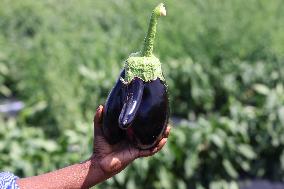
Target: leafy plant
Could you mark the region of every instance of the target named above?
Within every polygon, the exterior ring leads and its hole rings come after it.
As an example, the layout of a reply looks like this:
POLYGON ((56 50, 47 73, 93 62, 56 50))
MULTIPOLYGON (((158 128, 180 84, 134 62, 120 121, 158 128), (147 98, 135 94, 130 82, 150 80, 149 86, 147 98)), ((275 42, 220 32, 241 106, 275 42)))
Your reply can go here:
MULTIPOLYGON (((168 144, 162 152, 153 157, 135 161, 131 167, 98 187, 105 188, 144 188, 146 183, 148 188, 237 188, 237 180, 249 178, 266 178, 283 182, 284 158, 283 146, 284 142, 284 75, 284 43, 283 18, 284 7, 281 0, 270 1, 262 0, 215 0, 209 1, 191 0, 167 1, 168 16, 159 27, 159 33, 155 50, 161 59, 169 87, 172 116, 190 121, 173 128, 168 144)), ((79 2, 74 0, 69 1, 1 0, 0 12, 0 98, 16 98, 25 102, 25 108, 14 118, 8 118, 1 114, 0 125, 0 170, 10 170, 21 176, 35 175, 86 159, 91 152, 92 128, 92 119, 96 107, 104 102, 128 53, 136 49, 143 39, 148 20, 147 11, 159 1, 101 1, 83 0, 79 2)))

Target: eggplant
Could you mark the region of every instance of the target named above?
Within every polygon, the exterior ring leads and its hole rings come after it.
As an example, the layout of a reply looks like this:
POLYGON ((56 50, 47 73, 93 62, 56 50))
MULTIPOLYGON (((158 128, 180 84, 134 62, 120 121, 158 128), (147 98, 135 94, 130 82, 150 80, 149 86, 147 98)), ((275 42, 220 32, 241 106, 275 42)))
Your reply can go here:
POLYGON ((153 54, 153 49, 158 17, 166 15, 166 10, 162 2, 153 11, 151 17, 147 34, 141 51, 131 54, 125 61, 124 69, 122 71, 115 85, 111 91, 106 101, 104 111, 103 133, 105 137, 110 144, 116 144, 123 140, 127 140, 136 146, 141 149, 149 149, 155 146, 162 137, 167 125, 169 116, 169 105, 167 85, 163 74, 160 61, 153 54))
POLYGON ((104 109, 103 125, 102 130, 105 137, 110 144, 115 144, 119 142, 123 139, 125 138, 125 132, 119 128, 118 123, 118 119, 123 105, 124 97, 124 89, 125 87, 121 79, 125 77, 125 70, 122 70, 118 79, 115 85, 111 91, 106 101, 104 109))
POLYGON ((122 129, 126 129, 130 127, 134 120, 134 118, 135 118, 141 103, 144 89, 144 81, 138 78, 134 78, 131 82, 126 88, 126 97, 125 102, 121 111, 119 118, 119 127, 122 129))

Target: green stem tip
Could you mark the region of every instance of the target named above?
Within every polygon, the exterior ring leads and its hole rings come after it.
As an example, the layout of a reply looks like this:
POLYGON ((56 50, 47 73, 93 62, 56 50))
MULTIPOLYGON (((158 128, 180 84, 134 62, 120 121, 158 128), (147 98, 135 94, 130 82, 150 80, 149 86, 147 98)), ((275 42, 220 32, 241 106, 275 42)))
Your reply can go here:
POLYGON ((144 57, 148 57, 152 56, 154 43, 156 31, 157 23, 159 17, 162 16, 166 16, 166 11, 165 7, 163 3, 160 3, 159 5, 155 7, 155 8, 152 12, 151 19, 150 17, 150 22, 148 27, 148 31, 146 36, 144 40, 143 49, 142 47, 141 55, 144 57))

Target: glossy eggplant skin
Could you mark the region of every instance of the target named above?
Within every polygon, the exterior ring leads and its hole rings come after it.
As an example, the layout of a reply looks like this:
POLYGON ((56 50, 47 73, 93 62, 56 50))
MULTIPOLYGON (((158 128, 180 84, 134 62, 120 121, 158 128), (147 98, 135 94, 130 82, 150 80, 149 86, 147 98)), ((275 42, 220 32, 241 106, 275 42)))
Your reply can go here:
POLYGON ((144 81, 138 78, 135 78, 126 86, 124 104, 121 111, 119 118, 119 127, 122 129, 126 129, 130 127, 132 125, 140 106, 142 100, 144 89, 144 81))
POLYGON ((139 107, 132 125, 129 129, 132 132, 127 132, 127 137, 132 140, 137 147, 141 149, 147 149, 151 148, 157 144, 160 140, 166 128, 168 122, 169 114, 169 104, 166 83, 157 78, 157 79, 152 81, 144 82, 144 88, 142 100, 139 107), (133 134, 135 136, 129 136, 133 134))
MULTIPOLYGON (((103 133, 109 143, 114 144, 126 139, 127 139, 136 146, 141 149, 149 149, 156 145, 162 137, 168 122, 169 114, 169 104, 166 83, 162 81, 158 78, 149 82, 145 82, 139 78, 135 78, 128 84, 123 83, 119 77, 114 87, 110 93, 105 105, 104 111, 103 128, 103 133)), ((124 78, 125 71, 123 70, 120 75, 121 78, 124 78)))
POLYGON ((103 128, 102 130, 105 137, 110 144, 115 144, 125 139, 125 131, 124 131, 119 128, 118 121, 121 110, 124 104, 125 95, 124 94, 125 90, 125 86, 121 80, 121 78, 125 78, 125 70, 123 69, 120 74, 120 76, 117 81, 115 85, 111 91, 106 101, 104 109, 103 124, 103 128))

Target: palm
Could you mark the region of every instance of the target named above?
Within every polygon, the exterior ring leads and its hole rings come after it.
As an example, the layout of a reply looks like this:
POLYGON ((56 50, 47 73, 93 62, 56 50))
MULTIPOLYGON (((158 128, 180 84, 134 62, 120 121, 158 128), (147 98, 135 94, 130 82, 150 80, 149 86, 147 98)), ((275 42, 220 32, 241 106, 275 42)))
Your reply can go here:
POLYGON ((125 141, 119 143, 114 145, 111 145, 107 142, 102 133, 102 116, 103 108, 104 107, 100 106, 97 111, 95 116, 94 123, 94 130, 95 132, 93 148, 93 155, 97 162, 98 161, 102 169, 106 172, 114 174, 122 170, 130 163, 134 160, 139 157, 143 157, 152 155, 161 149, 165 144, 171 127, 167 127, 165 134, 165 138, 162 139, 156 147, 150 150, 140 150, 134 147, 125 141))

